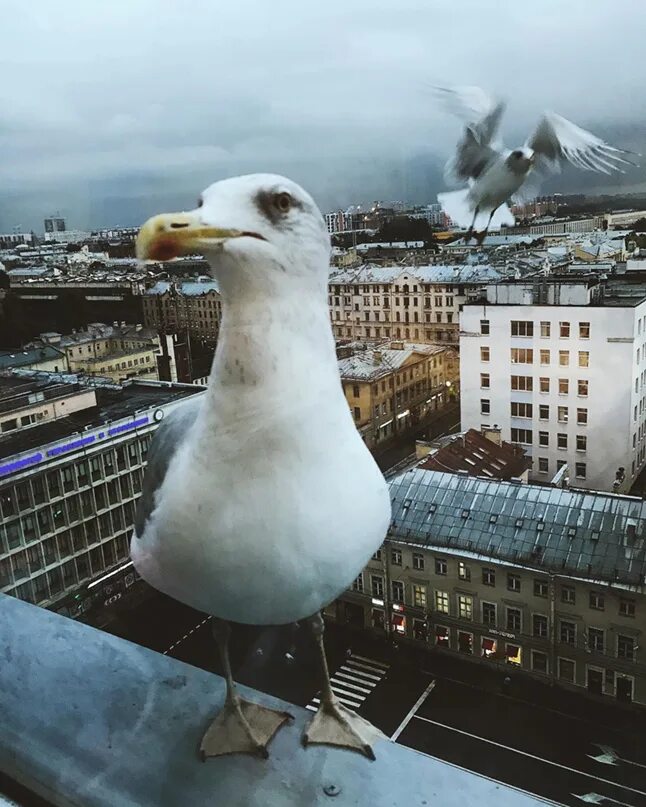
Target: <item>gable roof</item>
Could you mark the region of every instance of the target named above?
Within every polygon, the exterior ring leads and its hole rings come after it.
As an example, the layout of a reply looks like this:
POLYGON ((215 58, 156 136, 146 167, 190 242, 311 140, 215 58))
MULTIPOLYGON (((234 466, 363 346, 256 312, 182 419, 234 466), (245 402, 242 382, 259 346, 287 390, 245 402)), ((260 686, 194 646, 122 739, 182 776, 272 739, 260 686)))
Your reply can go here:
POLYGON ((531 460, 520 446, 502 441, 501 446, 487 438, 474 428, 462 434, 453 436, 448 442, 424 460, 418 467, 432 470, 453 472, 465 471, 472 476, 484 476, 501 479, 509 479, 521 476, 531 465, 531 460))

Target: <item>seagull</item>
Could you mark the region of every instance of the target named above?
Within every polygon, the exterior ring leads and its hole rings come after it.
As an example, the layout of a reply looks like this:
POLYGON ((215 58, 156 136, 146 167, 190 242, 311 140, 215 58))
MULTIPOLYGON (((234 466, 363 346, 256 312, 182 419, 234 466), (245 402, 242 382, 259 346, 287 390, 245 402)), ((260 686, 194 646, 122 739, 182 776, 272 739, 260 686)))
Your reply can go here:
POLYGON ((450 111, 466 120, 467 124, 455 154, 446 164, 445 177, 448 182, 468 183, 467 189, 439 194, 438 199, 448 216, 461 226, 466 226, 472 214, 465 240, 470 241, 478 214, 489 212, 489 217, 485 229, 477 239, 481 245, 498 210, 497 223, 514 224, 514 218, 506 204, 510 200, 521 202, 535 197, 543 174, 549 172, 559 172, 562 164, 567 161, 579 168, 610 174, 614 169, 623 173, 622 165, 636 165, 622 155, 633 153, 609 145, 596 136, 553 112, 545 112, 537 127, 523 146, 508 150, 498 138, 498 131, 505 105, 477 87, 439 88, 435 89, 450 111))
POLYGON ((177 406, 160 424, 151 445, 131 543, 131 557, 138 572, 151 586, 211 616, 227 682, 225 704, 202 738, 201 758, 234 753, 268 754, 266 745, 291 715, 242 699, 234 685, 228 655, 229 624, 280 625, 306 621, 316 637, 322 672, 321 706, 303 735, 303 744, 320 743, 352 749, 374 760, 370 741, 381 734, 372 725, 343 706, 332 692, 324 650, 322 609, 346 590, 384 540, 391 518, 390 493, 381 473, 355 427, 341 385, 327 303, 330 243, 323 217, 310 195, 291 180, 267 173, 222 180, 204 190, 193 212, 157 215, 144 224, 137 238, 137 255, 141 260, 168 261, 182 254, 203 253, 220 288, 223 320, 206 393, 177 406))

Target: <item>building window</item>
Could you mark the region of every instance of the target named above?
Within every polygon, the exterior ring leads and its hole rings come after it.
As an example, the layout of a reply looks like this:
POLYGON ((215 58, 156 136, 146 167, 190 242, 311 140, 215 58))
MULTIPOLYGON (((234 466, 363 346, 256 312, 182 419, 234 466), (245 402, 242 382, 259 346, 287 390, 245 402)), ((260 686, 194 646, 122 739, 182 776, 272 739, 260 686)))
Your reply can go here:
POLYGON ((480 331, 481 335, 489 335, 490 333, 490 321, 485 319, 481 320, 480 321, 480 331))
POLYGON ((496 615, 497 608, 495 603, 482 602, 482 621, 484 625, 491 626, 495 626, 497 621, 497 613, 496 615))
POLYGON ((371 575, 371 586, 372 596, 376 598, 383 598, 383 579, 381 576, 371 575))
POLYGON ((435 573, 438 575, 447 575, 447 561, 439 558, 435 558, 435 573))
POLYGON ((449 596, 448 592, 436 590, 435 593, 435 610, 440 613, 449 614, 449 596))
POLYGON ((589 591, 589 608, 597 610, 605 610, 605 602, 603 593, 595 591, 589 591))
POLYGON ((392 596, 393 602, 400 603, 404 603, 404 586, 403 582, 397 581, 391 581, 392 596))
POLYGON ((360 420, 361 416, 361 411, 360 407, 354 407, 354 419, 356 420, 360 420))
POLYGON ((538 597, 545 598, 548 596, 548 585, 547 581, 542 580, 538 579, 534 579, 534 595, 538 597))
POLYGON ((418 570, 424 570, 425 566, 425 561, 423 553, 412 552, 412 563, 413 569, 418 570))
POLYGON ((560 338, 569 338, 570 334, 570 322, 560 322, 560 338))
POLYGON ((558 381, 558 389, 559 395, 567 395, 569 392, 569 380, 560 378, 558 381))
POLYGON ((539 406, 539 419, 544 420, 549 420, 549 405, 541 404, 539 406))
POLYGON ((585 479, 586 477, 587 468, 586 463, 581 462, 577 462, 575 465, 575 474, 576 478, 585 479))
POLYGON ((560 642, 574 646, 576 641, 576 624, 573 622, 564 620, 560 620, 560 642))
POLYGON ((533 407, 531 403, 525 403, 512 401, 510 405, 511 409, 511 417, 528 418, 532 418, 533 412, 533 407))
POLYGON ((572 660, 559 657, 558 660, 558 678, 567 682, 574 683, 575 679, 575 662, 572 660))
POLYGON ((427 604, 427 598, 426 587, 422 585, 417 584, 413 584, 412 588, 413 594, 413 606, 421 608, 425 608, 427 604))
POLYGON ((480 346, 480 358, 481 362, 490 362, 490 348, 487 346, 480 346))
POLYGON ((470 573, 470 569, 462 562, 458 562, 458 576, 460 580, 466 581, 470 581, 471 577, 470 573))
POLYGON ((480 400, 481 410, 481 414, 485 414, 486 415, 490 414, 490 399, 482 399, 480 400))
POLYGON ((495 586, 495 570, 486 568, 482 568, 482 581, 484 585, 491 586, 495 586))
POLYGON ((533 337, 533 321, 511 321, 511 337, 533 337))
POLYGON ((539 446, 544 447, 549 447, 549 432, 543 431, 539 431, 539 446))
POLYGON ((577 425, 587 425, 588 421, 588 412, 587 408, 577 408, 577 425))
POLYGON ((539 473, 543 473, 547 474, 549 470, 549 461, 547 457, 538 457, 538 469, 539 473))
POLYGON ((589 387, 588 380, 578 380, 577 385, 577 392, 578 396, 583 397, 588 397, 588 391, 589 387))
POLYGON ((549 393, 550 389, 550 379, 547 377, 540 377, 539 382, 539 389, 541 393, 549 393))
POLYGON ((590 322, 579 322, 579 339, 590 339, 590 322))
POLYGON ((547 616, 539 614, 532 614, 532 624, 533 636, 539 638, 548 638, 548 621, 547 616))
POLYGON ((529 364, 533 363, 533 350, 526 348, 511 348, 511 360, 512 364, 529 364))
POLYGON ((570 586, 563 585, 561 588, 561 602, 569 604, 574 605, 576 601, 575 594, 575 588, 570 586))
POLYGON ((561 350, 559 353, 559 366, 569 366, 569 351, 565 351, 561 350))
POLYGON ((507 607, 507 630, 512 632, 517 633, 521 631, 521 609, 515 608, 507 607))
POLYGON ((579 351, 578 356, 578 363, 579 367, 583 367, 585 368, 589 367, 589 351, 579 351))
POLYGON ((486 373, 481 373, 480 376, 480 384, 481 388, 485 389, 489 389, 490 387, 490 374, 486 373))
POLYGON ((379 561, 381 561, 382 556, 381 552, 381 548, 372 555, 372 560, 379 561))
POLYGON ((635 600, 626 598, 620 598, 619 605, 619 615, 633 617, 635 616, 635 600))
POLYGON ((435 629, 436 643, 437 646, 445 647, 449 647, 450 637, 450 629, 446 627, 437 625, 435 629))
POLYGON ((532 649, 531 656, 531 667, 533 671, 544 674, 548 674, 548 659, 547 654, 532 649))
POLYGON ((511 375, 511 390, 528 391, 532 391, 533 387, 533 380, 532 376, 523 376, 511 375))
POLYGON ((520 592, 521 588, 521 580, 520 575, 509 573, 507 576, 507 590, 515 592, 520 592))
POLYGON ((540 333, 541 337, 546 338, 550 338, 551 324, 549 321, 541 321, 540 326, 540 333))
POLYGON ((563 423, 568 423, 568 406, 559 406, 557 409, 557 418, 558 422, 563 423))
POLYGON ((353 386, 353 396, 356 398, 360 397, 360 390, 359 385, 355 384, 353 386))
POLYGON ((557 433, 557 447, 560 449, 567 449, 568 443, 568 437, 566 433, 557 433))
POLYGON ((352 590, 363 594, 364 588, 364 584, 363 573, 360 573, 355 579, 352 584, 352 590))
POLYGON ((540 365, 550 365, 550 350, 546 349, 540 349, 540 365))
POLYGON ((400 549, 391 549, 391 564, 393 565, 402 566, 402 553, 400 549))
POLYGON ((617 638, 617 657, 629 660, 634 661, 635 657, 635 642, 633 637, 618 635, 617 638))
POLYGON ((467 595, 457 595, 458 609, 458 617, 467 620, 472 620, 472 597, 467 595))
POLYGON ((588 628, 588 650, 601 653, 605 653, 604 630, 593 628, 588 628))
POLYGON ((511 428, 511 438, 512 442, 531 445, 532 441, 532 430, 525 429, 511 428))

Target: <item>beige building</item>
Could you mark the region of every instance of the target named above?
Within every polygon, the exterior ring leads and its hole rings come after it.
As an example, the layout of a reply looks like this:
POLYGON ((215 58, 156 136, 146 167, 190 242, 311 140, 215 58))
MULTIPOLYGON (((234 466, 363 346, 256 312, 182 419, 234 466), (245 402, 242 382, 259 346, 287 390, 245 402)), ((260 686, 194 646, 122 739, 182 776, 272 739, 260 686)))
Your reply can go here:
POLYGON ((161 333, 175 333, 188 331, 195 338, 213 341, 217 339, 221 317, 221 300, 217 285, 212 279, 201 281, 184 281, 176 283, 160 281, 146 291, 143 297, 144 325, 161 333))
POLYGON ((521 671, 566 687, 584 688, 596 696, 646 704, 646 515, 646 501, 608 493, 569 490, 417 469, 401 474, 390 481, 394 517, 386 542, 346 594, 328 609, 328 614, 339 621, 381 632, 431 648, 521 671))
POLYGON ((328 299, 334 334, 337 339, 364 340, 401 339, 418 343, 457 345, 459 338, 459 313, 462 305, 476 294, 483 284, 500 280, 499 272, 485 264, 450 266, 378 266, 365 265, 355 269, 333 270, 330 276, 328 299))
POLYGON ((405 343, 392 341, 371 349, 359 350, 352 355, 338 361, 344 392, 358 429, 367 445, 372 448, 422 423, 433 412, 444 407, 448 402, 455 399, 459 382, 459 370, 457 352, 443 346, 405 343))

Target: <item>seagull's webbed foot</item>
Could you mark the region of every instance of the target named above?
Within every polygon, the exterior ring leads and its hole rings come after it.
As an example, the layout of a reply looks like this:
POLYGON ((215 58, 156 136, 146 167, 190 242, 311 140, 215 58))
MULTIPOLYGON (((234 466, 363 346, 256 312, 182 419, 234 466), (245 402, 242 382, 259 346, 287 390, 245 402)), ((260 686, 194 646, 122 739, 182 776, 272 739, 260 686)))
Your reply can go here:
POLYGON ((208 728, 201 741, 200 752, 203 760, 209 757, 240 753, 253 754, 268 758, 267 745, 283 724, 292 719, 292 715, 286 712, 265 707, 234 695, 233 697, 227 697, 224 707, 208 728))
POLYGON ((372 725, 356 714, 339 703, 335 698, 327 702, 322 700, 320 707, 304 734, 302 740, 304 746, 311 744, 324 744, 354 750, 364 755, 370 759, 375 761, 375 755, 368 739, 371 733, 374 737, 375 730, 372 725))

